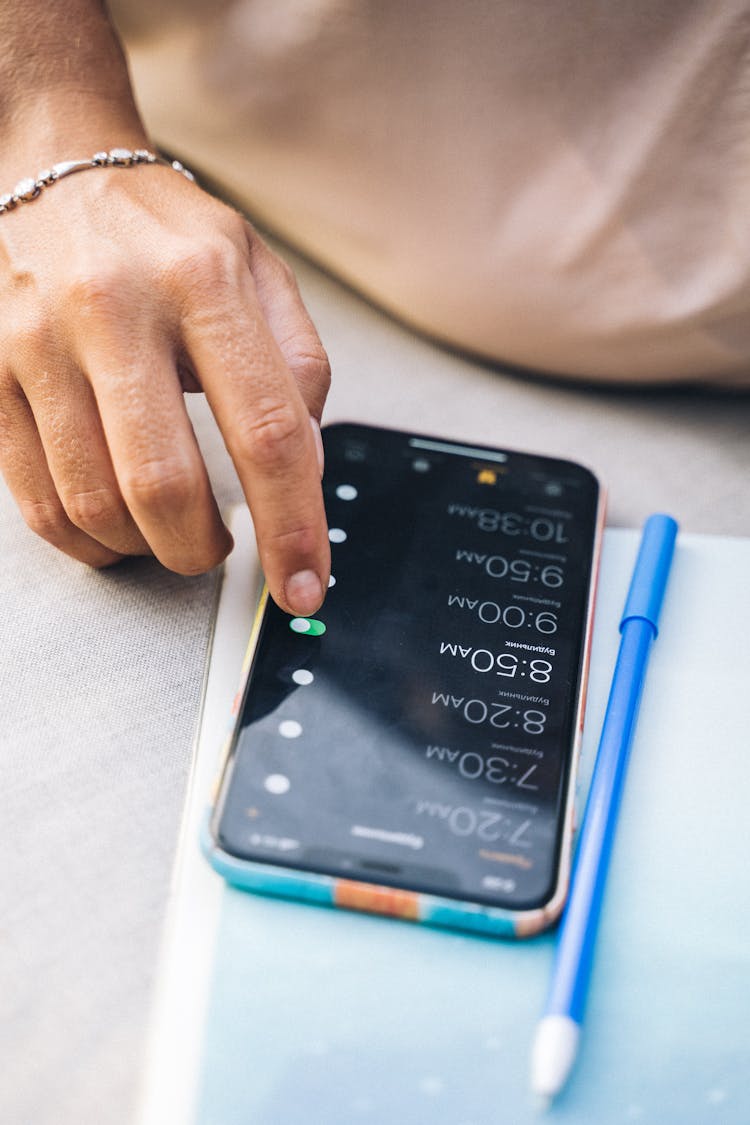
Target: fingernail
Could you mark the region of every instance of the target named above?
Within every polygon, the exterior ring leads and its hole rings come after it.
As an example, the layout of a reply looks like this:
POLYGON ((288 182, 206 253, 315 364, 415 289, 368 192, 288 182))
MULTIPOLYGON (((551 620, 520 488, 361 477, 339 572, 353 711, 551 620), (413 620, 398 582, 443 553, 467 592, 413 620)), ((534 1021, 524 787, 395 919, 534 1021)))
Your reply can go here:
POLYGON ((320 475, 322 478, 324 471, 324 450, 321 432, 319 422, 314 418, 310 416, 310 421, 316 448, 320 475))
POLYGON ((320 606, 323 600, 323 591, 321 582, 317 574, 312 570, 304 570, 295 574, 286 582, 285 589, 287 602, 294 613, 300 616, 307 616, 315 612, 320 606))

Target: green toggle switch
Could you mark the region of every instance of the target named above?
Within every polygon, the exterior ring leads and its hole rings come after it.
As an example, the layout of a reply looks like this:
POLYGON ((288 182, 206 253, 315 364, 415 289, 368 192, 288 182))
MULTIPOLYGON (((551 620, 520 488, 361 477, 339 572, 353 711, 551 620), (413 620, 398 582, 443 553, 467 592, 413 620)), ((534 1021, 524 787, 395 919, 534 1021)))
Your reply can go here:
POLYGON ((312 636, 319 636, 326 632, 326 626, 322 621, 313 618, 295 617, 290 620, 289 625, 290 629, 297 633, 312 636))

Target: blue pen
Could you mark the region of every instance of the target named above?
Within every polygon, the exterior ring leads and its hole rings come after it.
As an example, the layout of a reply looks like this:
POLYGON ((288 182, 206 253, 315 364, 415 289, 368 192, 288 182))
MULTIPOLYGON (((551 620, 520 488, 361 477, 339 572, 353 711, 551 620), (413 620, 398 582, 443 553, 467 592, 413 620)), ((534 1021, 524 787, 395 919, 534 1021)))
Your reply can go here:
POLYGON ((651 645, 658 632, 658 619, 672 560, 678 527, 672 517, 656 514, 647 519, 620 625, 621 640, 574 864, 569 898, 561 923, 550 987, 544 1014, 537 1027, 532 1054, 532 1089, 539 1098, 548 1103, 562 1088, 574 1063, 577 1051, 605 882, 624 782, 651 645))

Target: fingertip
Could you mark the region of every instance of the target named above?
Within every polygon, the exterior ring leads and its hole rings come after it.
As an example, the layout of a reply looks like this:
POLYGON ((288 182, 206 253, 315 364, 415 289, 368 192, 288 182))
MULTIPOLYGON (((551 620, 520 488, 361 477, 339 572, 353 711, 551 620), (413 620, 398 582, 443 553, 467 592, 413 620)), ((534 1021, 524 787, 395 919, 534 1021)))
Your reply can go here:
POLYGON ((233 550, 235 545, 235 540, 231 533, 222 520, 220 523, 222 544, 219 550, 219 557, 217 561, 218 564, 223 563, 233 550))
POLYGON ((87 553, 88 557, 82 558, 80 554, 73 555, 77 561, 82 562, 91 569, 98 570, 104 570, 115 566, 121 562, 126 556, 102 546, 100 550, 95 550, 87 553))
POLYGON ((294 573, 286 582, 284 586, 284 599, 292 613, 298 616, 306 617, 317 611, 323 603, 324 595, 324 587, 320 578, 311 568, 294 573))
POLYGON ((221 527, 220 543, 217 547, 213 560, 206 569, 206 572, 214 568, 223 564, 234 549, 235 543, 234 539, 232 535, 222 522, 221 527))

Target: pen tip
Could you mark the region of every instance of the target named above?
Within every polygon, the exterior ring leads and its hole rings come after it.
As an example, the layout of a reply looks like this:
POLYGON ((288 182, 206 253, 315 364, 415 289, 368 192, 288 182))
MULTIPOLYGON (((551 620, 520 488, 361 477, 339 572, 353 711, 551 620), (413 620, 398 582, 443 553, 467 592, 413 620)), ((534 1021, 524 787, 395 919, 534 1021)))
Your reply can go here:
POLYGON ((553 1014, 544 1016, 537 1027, 531 1055, 531 1088, 535 1098, 543 1100, 548 1108, 554 1097, 563 1089, 575 1059, 580 1031, 579 1025, 568 1016, 553 1014))

